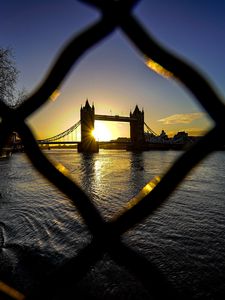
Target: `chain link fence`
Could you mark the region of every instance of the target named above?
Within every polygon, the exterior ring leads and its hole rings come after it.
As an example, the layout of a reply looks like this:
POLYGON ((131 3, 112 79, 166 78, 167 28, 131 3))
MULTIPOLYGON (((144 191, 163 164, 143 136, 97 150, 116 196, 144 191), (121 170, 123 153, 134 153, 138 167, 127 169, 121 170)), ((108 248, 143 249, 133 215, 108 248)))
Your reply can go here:
POLYGON ((137 277, 137 278, 155 299, 167 298, 176 299, 184 299, 184 295, 180 296, 160 273, 147 259, 125 245, 121 240, 121 235, 146 217, 150 215, 165 202, 177 186, 194 166, 210 153, 225 144, 225 109, 224 104, 210 84, 196 69, 157 43, 131 12, 138 1, 132 0, 82 0, 88 4, 94 6, 102 12, 101 19, 93 25, 74 37, 63 49, 42 85, 16 109, 10 108, 0 100, 0 116, 2 120, 0 127, 0 147, 2 148, 11 132, 16 131, 21 138, 27 155, 35 168, 72 201, 83 218, 92 236, 91 242, 74 257, 51 274, 45 277, 32 294, 24 296, 20 294, 11 295, 6 291, 7 297, 11 299, 67 299, 71 298, 68 293, 69 288, 77 282, 87 273, 91 266, 95 265, 106 253, 118 264, 124 267, 137 277), (166 174, 161 179, 155 178, 148 183, 148 192, 145 192, 146 186, 133 200, 129 202, 126 209, 108 222, 104 219, 90 198, 72 181, 55 167, 40 150, 30 129, 24 120, 46 102, 63 81, 70 70, 86 52, 113 32, 118 28, 122 30, 132 45, 139 51, 141 55, 149 59, 162 75, 168 74, 188 89, 207 112, 214 122, 214 126, 209 132, 178 158, 166 174), (53 291, 57 297, 52 296, 53 291))

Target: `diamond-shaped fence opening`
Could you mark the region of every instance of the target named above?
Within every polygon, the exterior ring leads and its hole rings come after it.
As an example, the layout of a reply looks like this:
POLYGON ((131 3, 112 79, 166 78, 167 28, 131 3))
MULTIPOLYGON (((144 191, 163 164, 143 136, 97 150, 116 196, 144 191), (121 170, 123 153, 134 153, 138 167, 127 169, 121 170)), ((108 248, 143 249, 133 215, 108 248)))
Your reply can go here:
POLYGON ((172 288, 158 270, 143 257, 125 245, 120 238, 122 234, 149 215, 168 199, 171 193, 193 167, 207 155, 225 143, 224 128, 225 108, 223 103, 210 85, 198 71, 188 64, 156 43, 152 37, 145 31, 140 23, 131 13, 133 6, 139 1, 125 0, 118 1, 114 0, 107 1, 101 0, 86 0, 85 2, 94 6, 102 11, 102 18, 95 24, 78 35, 74 37, 70 43, 66 45, 50 71, 48 76, 39 89, 16 109, 11 109, 0 101, 1 115, 2 121, 0 125, 0 146, 3 147, 5 142, 12 131, 18 132, 24 145, 26 152, 34 167, 72 201, 83 218, 93 237, 90 243, 75 256, 48 276, 47 275, 31 295, 24 296, 3 283, 0 283, 0 290, 13 299, 65 299, 69 298, 70 287, 86 275, 90 267, 94 265, 107 253, 116 264, 124 267, 137 278, 153 297, 159 299, 168 297, 181 299, 177 292, 172 288), (193 95, 208 113, 214 122, 214 127, 194 145, 178 158, 162 179, 155 178, 133 199, 128 204, 126 209, 107 223, 89 197, 71 180, 52 165, 39 148, 30 129, 25 123, 25 119, 38 108, 45 103, 62 82, 67 74, 80 57, 94 45, 100 42, 117 28, 121 29, 131 42, 152 64, 162 75, 169 74, 191 91, 193 95))

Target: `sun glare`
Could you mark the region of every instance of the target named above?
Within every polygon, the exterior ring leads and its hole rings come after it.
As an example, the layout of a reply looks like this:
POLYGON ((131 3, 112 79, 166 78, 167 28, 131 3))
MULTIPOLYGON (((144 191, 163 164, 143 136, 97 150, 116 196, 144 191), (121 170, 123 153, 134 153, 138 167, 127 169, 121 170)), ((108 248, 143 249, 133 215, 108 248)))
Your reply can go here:
POLYGON ((105 124, 99 122, 95 122, 95 128, 92 133, 92 134, 98 142, 99 141, 108 141, 112 139, 112 134, 111 132, 105 124))

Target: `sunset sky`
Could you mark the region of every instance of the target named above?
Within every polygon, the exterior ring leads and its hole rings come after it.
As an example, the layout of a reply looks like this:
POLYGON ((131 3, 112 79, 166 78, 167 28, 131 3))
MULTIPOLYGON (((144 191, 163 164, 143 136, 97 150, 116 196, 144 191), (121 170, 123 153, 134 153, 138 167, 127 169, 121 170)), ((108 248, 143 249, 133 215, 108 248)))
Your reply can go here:
MULTIPOLYGON (((94 102, 97 114, 119 115, 128 116, 130 111, 134 109, 136 104, 145 111, 145 121, 155 132, 160 133, 163 128, 170 135, 184 130, 193 135, 197 135, 211 126, 211 122, 206 116, 204 112, 187 90, 171 79, 166 79, 161 77, 148 68, 144 59, 129 42, 122 32, 117 30, 100 44, 90 50, 79 62, 68 75, 61 88, 59 96, 55 101, 51 101, 30 117, 28 121, 38 138, 44 138, 64 131, 78 121, 80 117, 80 108, 88 98, 90 103, 94 102)), ((41 83, 62 47, 71 37, 99 19, 100 15, 97 10, 75 0, 41 0, 37 1, 25 0, 6 0, 1 5, 0 16, 1 32, 0 47, 12 47, 20 74, 18 88, 25 88, 29 94, 41 83)), ((135 8, 133 13, 153 36, 162 44, 192 63, 206 75, 219 93, 224 97, 225 89, 225 1, 199 0, 142 0, 135 8)), ((112 139, 121 136, 129 136, 129 125, 121 123, 104 123, 112 133, 112 139)))

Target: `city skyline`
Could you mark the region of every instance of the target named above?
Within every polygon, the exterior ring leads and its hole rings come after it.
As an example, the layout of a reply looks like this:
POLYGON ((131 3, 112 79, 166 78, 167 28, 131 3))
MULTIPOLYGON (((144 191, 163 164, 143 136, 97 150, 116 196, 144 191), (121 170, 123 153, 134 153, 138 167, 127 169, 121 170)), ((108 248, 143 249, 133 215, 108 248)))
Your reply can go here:
MULTIPOLYGON (((210 121, 191 95, 180 85, 171 78, 166 80, 154 72, 150 71, 148 62, 132 47, 128 39, 118 30, 87 53, 73 69, 62 84, 58 96, 30 117, 28 121, 38 138, 44 138, 58 133, 70 127, 79 120, 80 108, 88 98, 90 103, 94 102, 97 114, 118 115, 128 116, 130 111, 137 105, 144 109, 146 123, 159 134, 163 128, 170 136, 179 131, 186 131, 191 135, 198 135, 211 126, 210 121)), ((1 13, 1 20, 3 31, 1 46, 13 48, 17 66, 20 71, 18 87, 26 89, 30 94, 42 81, 63 45, 71 38, 72 34, 77 34, 99 18, 99 13, 92 8, 77 1, 68 1, 62 2, 49 0, 36 3, 24 0, 19 2, 11 0, 3 4, 3 9, 1 13)), ((161 43, 176 53, 190 61, 201 70, 216 88, 220 94, 225 95, 225 72, 223 67, 225 63, 225 39, 223 33, 225 26, 225 5, 223 1, 218 1, 214 4, 209 1, 173 1, 169 3, 165 1, 148 1, 142 0, 134 10, 134 14, 146 28, 161 43)), ((129 136, 129 125, 119 124, 103 123, 112 134, 111 139, 120 136, 129 136)))

